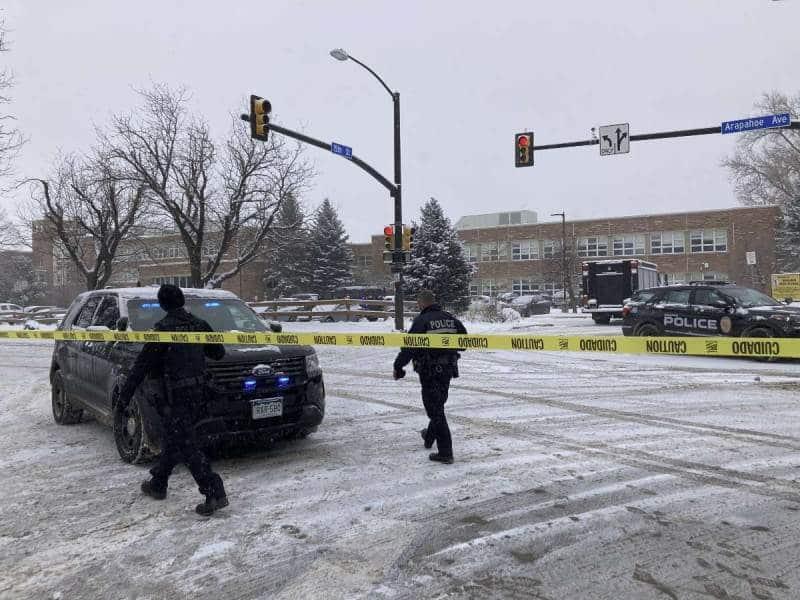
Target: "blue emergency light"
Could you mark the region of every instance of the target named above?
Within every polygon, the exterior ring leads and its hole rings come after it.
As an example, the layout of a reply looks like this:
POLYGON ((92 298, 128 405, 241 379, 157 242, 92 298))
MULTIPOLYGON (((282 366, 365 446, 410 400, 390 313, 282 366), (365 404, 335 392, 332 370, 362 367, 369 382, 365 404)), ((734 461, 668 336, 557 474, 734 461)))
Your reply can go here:
POLYGON ((281 375, 277 377, 276 382, 278 388, 284 388, 288 387, 291 383, 291 379, 289 376, 285 375, 281 375))
POLYGON ((206 307, 218 307, 220 306, 220 302, 207 302, 203 304, 206 307))
POLYGON ((243 387, 245 392, 251 392, 256 390, 257 384, 257 380, 253 379, 248 379, 243 382, 243 387))

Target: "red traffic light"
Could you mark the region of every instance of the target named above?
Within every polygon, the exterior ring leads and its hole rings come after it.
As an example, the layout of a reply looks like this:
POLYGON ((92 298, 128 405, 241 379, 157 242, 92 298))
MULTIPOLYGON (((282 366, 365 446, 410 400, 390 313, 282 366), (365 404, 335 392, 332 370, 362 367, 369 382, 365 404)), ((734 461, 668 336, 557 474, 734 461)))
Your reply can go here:
POLYGON ((385 236, 392 236, 394 233, 394 227, 390 225, 389 226, 385 226, 383 231, 385 236))
POLYGON ((528 146, 530 142, 530 141, 527 135, 520 135, 518 138, 518 145, 524 147, 528 146))

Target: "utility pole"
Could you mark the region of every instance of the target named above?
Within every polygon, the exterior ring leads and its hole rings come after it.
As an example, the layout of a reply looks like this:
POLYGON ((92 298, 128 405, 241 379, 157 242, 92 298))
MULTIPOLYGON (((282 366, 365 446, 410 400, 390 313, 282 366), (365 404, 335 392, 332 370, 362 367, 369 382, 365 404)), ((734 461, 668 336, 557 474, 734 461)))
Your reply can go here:
POLYGON ((551 216, 560 216, 562 220, 561 254, 562 289, 564 296, 564 305, 566 305, 567 285, 567 278, 566 233, 565 212, 551 214, 551 216))

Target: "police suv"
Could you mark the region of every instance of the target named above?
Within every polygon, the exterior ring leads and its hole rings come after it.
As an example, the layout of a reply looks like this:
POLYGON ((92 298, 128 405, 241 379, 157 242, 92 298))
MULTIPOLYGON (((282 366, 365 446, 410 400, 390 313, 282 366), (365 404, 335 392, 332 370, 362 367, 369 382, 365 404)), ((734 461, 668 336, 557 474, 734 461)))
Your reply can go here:
POLYGON ((785 305, 762 293, 752 289, 722 282, 693 282, 686 285, 677 285, 641 290, 628 301, 623 310, 623 334, 628 335, 644 336, 681 335, 752 337, 800 337, 800 308, 785 305))
MULTIPOLYGON (((325 392, 321 369, 316 352, 312 347, 297 345, 296 335, 276 333, 276 345, 227 345, 223 360, 207 362, 208 375, 195 429, 201 444, 227 440, 266 439, 304 437, 317 429, 325 414, 325 392)), ((158 406, 164 393, 160 378, 148 377, 138 389, 130 403, 119 402, 119 390, 142 347, 141 343, 63 340, 55 343, 50 372, 53 417, 57 424, 69 425, 78 423, 86 412, 112 428, 120 457, 127 462, 145 462, 158 454, 163 430, 158 406)), ((157 302, 157 287, 146 288, 106 289, 82 293, 74 300, 58 330, 69 332, 151 331, 155 323, 166 315, 157 302)), ((228 291, 185 288, 187 311, 205 320, 218 332, 235 332, 247 343, 254 334, 268 331, 268 326, 241 300, 228 291)))

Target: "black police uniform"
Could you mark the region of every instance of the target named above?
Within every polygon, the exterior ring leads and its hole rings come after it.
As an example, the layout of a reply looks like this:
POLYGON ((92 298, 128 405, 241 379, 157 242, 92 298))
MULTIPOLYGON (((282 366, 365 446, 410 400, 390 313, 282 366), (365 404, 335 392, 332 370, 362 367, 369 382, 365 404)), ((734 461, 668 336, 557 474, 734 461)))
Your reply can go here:
MULTIPOLYGON (((209 461, 198 445, 195 432, 198 405, 202 402, 205 384, 206 356, 219 361, 225 354, 224 346, 217 344, 196 345, 188 344, 146 343, 138 357, 121 391, 120 400, 126 402, 131 399, 135 390, 148 373, 161 377, 165 394, 164 402, 158 408, 164 428, 161 453, 157 464, 151 469, 152 481, 143 483, 143 490, 150 493, 145 487, 152 490, 154 497, 164 497, 169 478, 175 466, 181 462, 186 464, 198 485, 200 492, 207 497, 206 505, 224 500, 220 507, 228 504, 221 476, 212 471, 209 461)), ((167 315, 155 324, 154 329, 158 331, 193 332, 209 332, 214 331, 207 322, 192 315, 183 308, 183 297, 181 292, 179 306, 161 306, 167 310, 167 315)), ((203 505, 198 505, 197 511, 204 515, 203 505)))
MULTIPOLYGON (((452 458, 453 454, 451 435, 443 407, 447 401, 451 377, 458 377, 458 351, 446 349, 420 349, 403 347, 394 362, 394 370, 399 373, 409 361, 413 361, 414 369, 419 374, 423 403, 430 422, 425 437, 426 446, 430 447, 435 439, 437 444, 438 454, 444 458, 452 458)), ((467 332, 460 320, 437 305, 429 305, 414 320, 408 334, 466 334, 467 332)))

